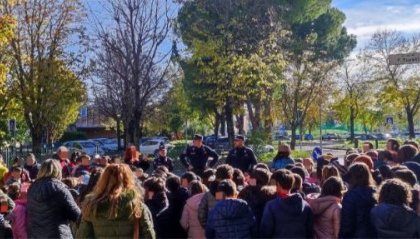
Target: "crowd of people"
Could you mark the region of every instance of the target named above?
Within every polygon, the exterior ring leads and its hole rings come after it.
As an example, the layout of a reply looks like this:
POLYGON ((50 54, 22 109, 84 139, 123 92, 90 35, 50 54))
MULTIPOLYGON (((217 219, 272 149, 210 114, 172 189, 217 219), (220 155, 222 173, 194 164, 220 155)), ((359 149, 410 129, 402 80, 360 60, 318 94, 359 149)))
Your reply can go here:
POLYGON ((407 141, 402 144, 394 139, 388 140, 385 150, 375 150, 371 142, 365 142, 361 150, 349 148, 343 161, 331 154, 324 154, 317 146, 307 158, 292 158, 290 146, 279 143, 277 155, 270 164, 259 162, 251 149, 245 146, 245 139, 242 135, 235 138, 234 147, 228 154, 224 162, 214 150, 203 144, 203 136, 195 135, 193 142, 179 157, 186 171, 181 175, 174 175, 174 160, 167 156, 167 150, 163 144, 159 147, 159 155, 152 161, 146 159, 132 146, 127 149, 123 157, 96 156, 92 158, 86 155, 75 152, 70 155, 68 148, 60 147, 52 159, 48 159, 39 164, 33 154, 29 154, 23 163, 18 157, 8 169, 0 156, 0 238, 24 239, 29 238, 258 238, 420 238, 420 218, 419 191, 420 163, 419 145, 414 141, 407 141))

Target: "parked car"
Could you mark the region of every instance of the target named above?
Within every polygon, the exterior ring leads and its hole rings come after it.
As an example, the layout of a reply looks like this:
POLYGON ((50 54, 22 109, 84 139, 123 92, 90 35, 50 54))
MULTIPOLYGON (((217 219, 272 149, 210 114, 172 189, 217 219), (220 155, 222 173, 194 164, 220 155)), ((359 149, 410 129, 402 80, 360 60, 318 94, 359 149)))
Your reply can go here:
POLYGON ((332 133, 327 133, 323 135, 322 136, 322 140, 336 140, 340 139, 340 136, 338 134, 332 133))
POLYGON ((91 140, 82 140, 80 141, 68 141, 63 143, 62 145, 68 148, 70 152, 79 151, 85 153, 90 156, 93 156, 97 154, 101 155, 105 154, 104 149, 103 151, 102 147, 98 146, 96 142, 91 140))
MULTIPOLYGON (((118 151, 118 142, 116 138, 112 138, 114 139, 108 139, 103 142, 103 144, 102 148, 107 152, 111 152, 118 151)), ((124 145, 124 141, 122 138, 120 142, 121 144, 122 147, 124 145)))
MULTIPOLYGON (((375 135, 371 134, 355 134, 354 137, 355 139, 360 140, 375 140, 378 138, 375 135)), ((346 139, 349 140, 350 140, 350 136, 346 139)))
POLYGON ((387 140, 393 137, 392 136, 392 135, 388 133, 378 133, 374 135, 378 140, 387 140))
POLYGON ((315 140, 314 139, 314 138, 312 134, 305 134, 304 136, 304 140, 309 141, 315 140))
MULTIPOLYGON (((231 149, 231 145, 230 145, 228 137, 219 137, 214 143, 213 147, 212 147, 218 154, 222 154, 227 152, 231 149)), ((211 147, 210 145, 209 147, 211 147)))
POLYGON ((147 141, 146 141, 140 145, 140 152, 144 155, 151 155, 155 156, 157 155, 159 150, 159 146, 162 144, 164 144, 168 150, 168 151, 174 148, 175 146, 173 145, 167 140, 152 139, 147 141))

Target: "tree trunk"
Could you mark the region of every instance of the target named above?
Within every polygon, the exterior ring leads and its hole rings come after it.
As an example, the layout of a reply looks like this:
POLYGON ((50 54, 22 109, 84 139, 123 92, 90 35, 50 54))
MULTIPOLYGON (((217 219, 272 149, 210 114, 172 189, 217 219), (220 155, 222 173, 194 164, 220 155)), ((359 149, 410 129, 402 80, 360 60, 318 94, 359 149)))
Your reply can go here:
POLYGON ((43 135, 41 130, 36 130, 36 129, 31 132, 32 142, 32 153, 36 155, 36 156, 40 158, 42 153, 42 141, 43 135))
POLYGON ((219 128, 221 119, 221 115, 218 112, 216 108, 215 113, 215 117, 214 132, 215 137, 218 138, 219 132, 219 128))
POLYGON ((238 133, 242 135, 246 134, 245 133, 244 126, 244 116, 245 115, 241 114, 236 116, 237 122, 236 126, 237 124, 238 133))
POLYGON ((296 135, 297 125, 295 124, 291 124, 291 141, 290 146, 292 150, 294 150, 296 145, 296 135))
POLYGON ((226 119, 225 114, 223 111, 221 115, 220 113, 220 132, 221 136, 226 136, 226 119))
POLYGON ((410 139, 414 139, 415 137, 415 132, 414 119, 414 115, 410 108, 411 107, 406 107, 406 111, 408 124, 409 137, 410 139))
POLYGON ((249 116, 251 123, 253 129, 258 129, 260 126, 260 117, 259 110, 256 110, 259 109, 258 103, 256 103, 254 104, 256 109, 255 112, 254 113, 253 105, 251 101, 252 100, 247 100, 246 103, 248 111, 249 116))
POLYGON ((118 151, 122 149, 121 140, 121 123, 119 118, 116 119, 117 123, 116 131, 117 133, 117 149, 118 151))
POLYGON ((355 132, 355 115, 354 108, 352 107, 350 107, 350 136, 351 142, 354 142, 355 132))
POLYGON ((134 120, 136 119, 131 119, 129 122, 128 130, 127 135, 128 133, 128 144, 131 144, 136 146, 138 145, 139 133, 140 129, 138 121, 134 120), (136 142, 137 140, 137 144, 136 142))
POLYGON ((234 125, 233 114, 233 110, 231 100, 232 99, 228 98, 225 107, 225 114, 226 118, 227 132, 230 145, 233 147, 233 141, 235 132, 234 131, 234 125))

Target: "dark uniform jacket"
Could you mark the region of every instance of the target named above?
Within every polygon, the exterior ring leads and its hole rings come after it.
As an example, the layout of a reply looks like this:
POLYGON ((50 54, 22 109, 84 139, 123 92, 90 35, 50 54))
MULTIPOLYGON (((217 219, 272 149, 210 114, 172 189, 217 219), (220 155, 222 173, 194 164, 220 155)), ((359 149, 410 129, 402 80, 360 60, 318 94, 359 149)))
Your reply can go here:
POLYGON ((153 167, 155 171, 159 166, 165 166, 171 173, 173 170, 173 160, 171 158, 167 157, 163 157, 159 156, 160 157, 155 158, 153 163, 153 167))
POLYGON ((226 159, 226 163, 230 165, 235 168, 241 169, 244 173, 245 172, 251 169, 252 169, 253 166, 257 164, 257 160, 253 150, 247 147, 243 147, 237 149, 235 148, 229 151, 229 153, 226 159))
POLYGON ((213 167, 217 162, 219 158, 219 155, 212 149, 205 145, 204 145, 200 148, 198 148, 194 146, 188 146, 185 151, 181 154, 180 158, 183 165, 187 168, 191 166, 196 170, 203 171, 206 167, 209 157, 213 158, 213 160, 209 163, 208 167, 213 167))

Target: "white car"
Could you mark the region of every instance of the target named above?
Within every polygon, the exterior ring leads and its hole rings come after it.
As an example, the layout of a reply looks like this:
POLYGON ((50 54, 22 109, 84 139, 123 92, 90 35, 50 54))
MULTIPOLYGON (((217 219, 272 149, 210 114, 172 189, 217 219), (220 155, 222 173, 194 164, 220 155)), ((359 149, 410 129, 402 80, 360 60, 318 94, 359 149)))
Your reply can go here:
POLYGON ((88 140, 84 140, 82 141, 70 141, 63 143, 63 146, 67 147, 71 152, 75 151, 79 151, 87 154, 88 155, 93 156, 97 154, 101 155, 105 154, 104 150, 93 141, 88 140))
POLYGON ((162 140, 156 139, 152 139, 144 142, 140 145, 140 153, 142 153, 144 155, 152 155, 156 156, 157 155, 159 150, 159 146, 162 144, 164 144, 168 151, 174 148, 175 146, 169 143, 169 141, 162 140))

